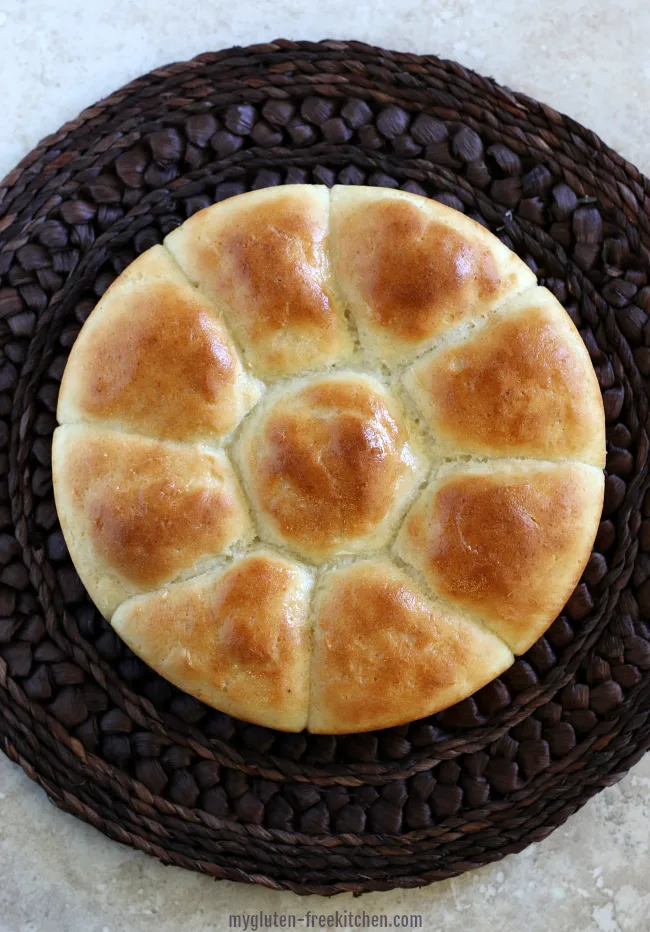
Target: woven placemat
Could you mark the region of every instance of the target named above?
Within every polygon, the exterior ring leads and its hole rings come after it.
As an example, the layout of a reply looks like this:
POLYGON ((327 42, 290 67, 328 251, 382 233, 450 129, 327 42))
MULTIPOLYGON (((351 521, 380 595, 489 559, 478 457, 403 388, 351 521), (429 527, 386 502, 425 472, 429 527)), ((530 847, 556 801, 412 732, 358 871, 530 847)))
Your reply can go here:
POLYGON ((650 745, 650 499, 647 474, 650 355, 650 182, 589 131, 551 109, 449 62, 343 42, 277 43, 224 51, 156 70, 89 109, 43 142, 0 184, 0 746, 63 808, 116 839, 171 863, 211 875, 305 893, 357 892, 423 885, 495 860, 545 837, 598 790, 617 781, 650 745), (547 634, 500 679, 444 713, 398 728, 350 737, 287 735, 232 719, 174 689, 131 653, 94 609, 69 560, 53 502, 50 455, 59 383, 70 348, 97 299, 132 260, 197 210, 245 190, 292 182, 384 185, 434 197, 485 224, 522 257, 565 306, 589 349, 601 386, 609 429, 605 506, 595 548, 580 584, 547 634))

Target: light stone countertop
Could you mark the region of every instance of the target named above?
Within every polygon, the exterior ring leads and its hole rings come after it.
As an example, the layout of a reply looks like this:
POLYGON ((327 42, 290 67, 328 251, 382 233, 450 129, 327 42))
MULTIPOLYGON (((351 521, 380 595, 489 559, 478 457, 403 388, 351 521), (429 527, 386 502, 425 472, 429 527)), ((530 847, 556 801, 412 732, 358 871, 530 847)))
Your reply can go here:
MULTIPOLYGON (((150 69, 209 50, 277 38, 356 38, 386 47, 451 57, 548 103, 593 129, 646 173, 650 175, 650 3, 639 0, 449 0, 191 0, 0 0, 0 178, 44 136, 97 100, 150 69)), ((650 929, 650 755, 619 784, 603 792, 546 840, 502 861, 459 878, 419 890, 332 899, 304 898, 210 879, 169 867, 105 838, 92 828, 55 809, 38 787, 0 753, 0 932, 193 932, 229 929, 229 913, 265 911, 290 916, 364 910, 370 914, 421 913, 425 932, 496 929, 506 932, 643 932, 650 929)))

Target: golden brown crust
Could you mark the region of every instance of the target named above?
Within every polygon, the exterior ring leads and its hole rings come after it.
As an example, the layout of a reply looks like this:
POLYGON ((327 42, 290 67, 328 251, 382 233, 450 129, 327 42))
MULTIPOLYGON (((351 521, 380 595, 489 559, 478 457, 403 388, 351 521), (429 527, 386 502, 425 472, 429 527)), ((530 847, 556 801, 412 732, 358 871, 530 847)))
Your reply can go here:
POLYGON ((500 456, 522 456, 551 460, 574 459, 605 467, 605 420, 601 393, 587 350, 566 312, 546 288, 530 289, 482 327, 469 330, 463 337, 415 362, 405 383, 432 430, 442 452, 500 456))
POLYGON ((126 601, 112 618, 112 625, 130 647, 158 672, 180 688, 227 713, 264 726, 297 732, 306 726, 311 631, 306 621, 311 578, 301 567, 269 552, 257 552, 226 568, 126 601))
POLYGON ((131 265, 106 293, 79 335, 63 379, 53 446, 53 474, 57 507, 70 554, 93 600, 135 651, 176 684, 219 709, 271 728, 341 733, 388 727, 432 713, 462 699, 497 675, 544 632, 580 577, 597 529, 603 498, 604 416, 598 385, 586 351, 570 319, 524 264, 490 233, 455 211, 402 191, 335 187, 331 199, 327 188, 305 185, 255 191, 202 211, 131 265), (318 565, 328 563, 322 576, 256 544, 259 537, 318 565), (230 460, 236 457, 254 514, 252 520, 230 460), (467 454, 489 460, 441 465, 441 458, 467 454), (313 636, 307 612, 314 576, 317 580, 313 636), (253 410, 265 387, 254 376, 291 382, 269 388, 253 410))
POLYGON ((457 212, 424 198, 384 189, 335 187, 332 194, 332 237, 334 245, 334 266, 341 291, 359 325, 362 336, 376 355, 386 359, 399 359, 413 355, 445 330, 486 313, 536 280, 529 269, 493 236, 477 224, 457 212))
POLYGON ((314 380, 280 394, 266 405, 265 411, 246 425, 239 454, 245 479, 266 535, 290 546, 310 560, 319 561, 331 554, 381 546, 388 535, 397 509, 422 473, 400 411, 376 380, 353 373, 342 373, 314 380))
POLYGON ((167 237, 165 243, 192 281, 198 282, 226 316, 252 370, 261 378, 273 379, 324 366, 348 357, 353 348, 344 319, 334 300, 328 254, 329 196, 326 188, 315 186, 287 186, 258 191, 200 212, 167 237))
POLYGON ((397 547, 400 556, 423 573, 435 594, 476 616, 503 638, 517 655, 528 649, 558 614, 577 583, 588 558, 601 515, 604 485, 603 473, 593 467, 570 464, 496 463, 455 468, 434 481, 412 508, 400 530, 397 547))
POLYGON ((101 611, 109 616, 127 595, 162 585, 203 560, 220 555, 249 531, 249 518, 239 488, 226 456, 190 446, 176 446, 132 435, 114 433, 87 426, 73 425, 56 429, 53 450, 53 478, 58 511, 70 553, 80 575, 101 611))
POLYGON ((157 246, 142 255, 113 283, 90 316, 74 346, 64 373, 57 412, 59 423, 94 421, 164 439, 188 441, 210 441, 231 431, 259 396, 259 391, 243 370, 229 336, 205 298, 187 281, 165 248, 157 246))
POLYGON ((379 558, 332 571, 326 575, 314 609, 315 643, 312 665, 312 684, 308 728, 315 733, 339 733, 363 731, 405 723, 446 708, 486 684, 513 663, 512 654, 500 639, 455 612, 429 601, 405 574, 386 559, 379 558))

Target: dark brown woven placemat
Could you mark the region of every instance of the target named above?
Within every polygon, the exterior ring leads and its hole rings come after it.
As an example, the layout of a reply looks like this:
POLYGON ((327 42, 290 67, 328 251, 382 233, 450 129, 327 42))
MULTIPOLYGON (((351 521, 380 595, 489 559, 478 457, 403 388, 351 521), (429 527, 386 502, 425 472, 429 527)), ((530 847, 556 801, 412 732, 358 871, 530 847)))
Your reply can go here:
POLYGON ((353 42, 277 43, 224 51, 156 70, 89 109, 43 142, 0 184, 0 746, 63 808, 122 842, 172 863, 214 876, 307 893, 357 892, 423 885, 502 857, 544 837, 601 788, 617 781, 650 745, 650 498, 647 479, 650 354, 650 182, 590 132, 553 110, 437 57, 388 52, 353 42), (580 584, 550 631, 501 678, 449 711, 403 727, 351 737, 288 735, 233 720, 171 687, 131 653, 96 612, 69 561, 53 502, 49 457, 59 382, 78 329, 110 282, 136 257, 198 209, 245 190, 292 182, 364 184, 398 187, 436 198, 482 222, 525 259, 568 310, 589 348, 603 393, 609 431, 605 507, 595 549, 580 584))

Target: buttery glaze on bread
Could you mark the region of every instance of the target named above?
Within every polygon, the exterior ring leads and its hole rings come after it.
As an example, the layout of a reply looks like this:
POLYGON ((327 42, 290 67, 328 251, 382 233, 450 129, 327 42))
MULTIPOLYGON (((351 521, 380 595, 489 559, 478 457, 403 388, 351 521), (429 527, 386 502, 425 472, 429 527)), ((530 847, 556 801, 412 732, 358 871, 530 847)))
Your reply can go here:
POLYGON ((588 559, 603 507, 605 431, 601 394, 587 351, 565 311, 519 258, 482 227, 448 207, 401 191, 355 187, 286 186, 248 193, 201 211, 133 263, 108 290, 83 326, 62 381, 53 451, 55 496, 63 533, 79 574, 96 604, 131 648, 167 679, 221 711, 280 730, 347 733, 397 725, 447 708, 499 675, 547 629, 577 584, 588 559))
POLYGON ((73 347, 60 389, 58 412, 60 423, 92 422, 168 440, 209 442, 231 431, 261 395, 256 380, 244 372, 230 337, 211 304, 190 284, 163 246, 155 246, 137 259, 109 288, 89 317, 73 347))
POLYGON ((288 545, 312 562, 322 562, 342 551, 355 552, 379 549, 386 544, 403 504, 419 479, 426 475, 426 461, 417 451, 417 442, 410 434, 401 408, 376 379, 353 373, 336 374, 307 381, 302 388, 295 386, 280 393, 269 393, 268 403, 261 404, 245 426, 238 457, 263 536, 277 543, 288 545))
POLYGON ((504 306, 499 316, 468 331, 462 330, 452 339, 414 363, 404 382, 432 431, 440 453, 446 455, 458 452, 480 456, 518 456, 554 460, 575 459, 601 467, 605 465, 600 387, 586 349, 570 318, 546 288, 533 288, 504 306))
POLYGON ((320 368, 349 359, 353 346, 340 303, 335 300, 327 245, 330 207, 328 189, 317 186, 288 186, 244 194, 212 209, 200 211, 166 238, 165 244, 189 278, 203 289, 226 319, 251 369, 261 378, 269 380, 320 368))
POLYGON ((56 428, 53 445, 53 472, 57 476, 55 494, 62 529, 81 578, 101 612, 109 617, 126 596, 158 587, 212 558, 223 555, 237 542, 251 533, 248 510, 228 459, 222 451, 206 451, 197 446, 172 445, 134 435, 116 433, 85 425, 69 425, 56 428))
POLYGON ((433 201, 393 190, 338 186, 332 193, 332 229, 334 266, 340 289, 370 350, 377 358, 388 361, 405 359, 420 352, 425 345, 451 328, 486 314, 510 297, 535 283, 535 276, 518 257, 477 223, 433 201))
POLYGON ((577 583, 584 568, 584 554, 589 552, 597 531, 603 500, 602 472, 590 466, 570 463, 552 464, 503 460, 477 465, 460 465, 450 471, 442 470, 413 505, 400 530, 397 551, 403 559, 422 572, 432 592, 484 622, 518 654, 525 652, 548 627, 549 619, 554 619, 577 583))
POLYGON ((493 679, 511 665, 513 658, 506 644, 488 630, 469 621, 461 614, 427 598, 417 585, 388 559, 375 558, 325 572, 314 606, 314 644, 309 721, 313 733, 340 733, 370 730, 409 721, 453 704, 493 679))
POLYGON ((306 727, 309 679, 310 633, 307 620, 312 578, 305 568, 268 551, 259 551, 218 570, 126 601, 113 616, 113 627, 135 652, 145 657, 154 669, 200 699, 235 716, 242 716, 260 725, 298 731, 306 727))

